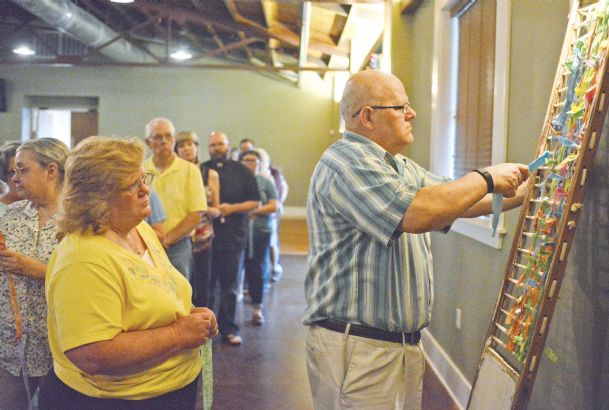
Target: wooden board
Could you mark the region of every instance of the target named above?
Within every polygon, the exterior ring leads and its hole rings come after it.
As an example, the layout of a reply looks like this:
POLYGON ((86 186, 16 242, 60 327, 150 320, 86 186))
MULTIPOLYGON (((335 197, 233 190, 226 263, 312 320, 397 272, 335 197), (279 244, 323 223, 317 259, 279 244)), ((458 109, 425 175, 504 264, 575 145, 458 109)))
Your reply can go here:
POLYGON ((512 397, 501 403, 513 409, 526 409, 533 386, 556 304, 584 198, 587 180, 593 164, 609 105, 608 49, 609 45, 609 0, 602 0, 582 7, 575 1, 571 10, 564 43, 544 124, 539 140, 536 156, 542 158, 530 175, 527 200, 523 207, 506 267, 505 276, 487 335, 486 344, 474 382, 468 408, 496 408, 497 397, 512 397), (505 373, 517 374, 517 382, 515 390, 510 378, 505 378, 505 373))

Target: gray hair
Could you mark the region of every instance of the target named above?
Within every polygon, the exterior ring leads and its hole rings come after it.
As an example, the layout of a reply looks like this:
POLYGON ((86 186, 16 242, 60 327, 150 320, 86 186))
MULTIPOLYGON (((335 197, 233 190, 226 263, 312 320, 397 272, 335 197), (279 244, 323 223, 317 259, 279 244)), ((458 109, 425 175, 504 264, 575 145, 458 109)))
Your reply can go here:
POLYGON ((152 136, 152 131, 155 125, 160 122, 164 122, 170 125, 172 135, 175 135, 175 127, 171 120, 167 118, 163 117, 156 117, 148 122, 145 126, 145 138, 147 139, 152 136))
POLYGON ((40 139, 31 140, 23 144, 17 149, 17 153, 28 150, 34 153, 35 161, 42 167, 46 168, 49 164, 53 163, 57 164, 59 172, 59 181, 63 183, 65 172, 65 164, 69 151, 68 147, 60 140, 53 138, 38 138, 40 139))
POLYGON ((271 160, 270 156, 267 151, 262 148, 257 148, 256 151, 258 151, 260 159, 260 167, 259 169, 261 174, 269 174, 270 164, 271 164, 271 160))
POLYGON ((8 175, 9 161, 16 156, 16 151, 21 145, 21 143, 16 141, 6 143, 0 147, 0 180, 8 182, 8 175))

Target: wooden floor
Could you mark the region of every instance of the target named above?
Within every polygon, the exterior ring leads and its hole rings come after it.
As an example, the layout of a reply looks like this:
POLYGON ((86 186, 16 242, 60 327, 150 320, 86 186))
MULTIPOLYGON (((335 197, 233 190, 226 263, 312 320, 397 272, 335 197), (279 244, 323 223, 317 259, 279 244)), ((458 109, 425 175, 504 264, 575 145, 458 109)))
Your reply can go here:
MULTIPOLYGON (((261 327, 254 326, 251 322, 251 309, 246 295, 244 302, 238 304, 237 319, 245 343, 239 347, 229 347, 216 338, 214 342, 214 409, 227 410, 260 410, 273 409, 308 410, 313 408, 306 372, 305 357, 305 340, 306 328, 300 321, 304 306, 303 283, 306 270, 306 257, 302 255, 284 255, 282 259, 284 274, 280 282, 274 284, 265 296, 264 309, 267 322, 261 327)), ((442 385, 428 366, 424 379, 423 410, 451 409, 456 408, 442 385)), ((283 228, 290 229, 291 224, 284 224, 283 228)))

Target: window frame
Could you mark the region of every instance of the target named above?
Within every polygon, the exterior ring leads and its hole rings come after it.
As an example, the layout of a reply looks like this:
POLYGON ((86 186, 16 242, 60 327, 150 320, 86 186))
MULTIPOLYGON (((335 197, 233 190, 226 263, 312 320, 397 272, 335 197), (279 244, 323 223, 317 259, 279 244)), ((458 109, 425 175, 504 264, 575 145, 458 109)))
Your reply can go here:
MULTIPOLYGON (((435 4, 434 19, 434 34, 432 76, 432 98, 430 167, 431 171, 440 175, 451 175, 453 167, 453 139, 446 136, 455 136, 456 124, 457 65, 455 61, 458 56, 458 20, 451 17, 451 10, 460 0, 437 0, 435 4)), ((511 0, 496 0, 495 55, 494 94, 493 99, 492 164, 502 163, 506 161, 506 152, 508 125, 510 43, 511 27, 511 0)), ((493 238, 490 217, 484 217, 468 219, 462 217, 453 223, 451 230, 500 250, 506 232, 503 213, 497 229, 497 233, 493 238)))

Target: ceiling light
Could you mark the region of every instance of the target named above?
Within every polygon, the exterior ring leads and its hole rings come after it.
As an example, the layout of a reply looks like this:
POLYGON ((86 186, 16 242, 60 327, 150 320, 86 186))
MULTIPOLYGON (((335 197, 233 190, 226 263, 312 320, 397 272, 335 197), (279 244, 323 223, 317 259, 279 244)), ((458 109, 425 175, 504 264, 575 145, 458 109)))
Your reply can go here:
POLYGON ((192 58, 192 54, 186 50, 179 50, 177 51, 176 51, 169 55, 173 58, 173 59, 181 61, 183 60, 187 60, 192 58))
POLYGON ((133 0, 110 0, 111 2, 118 3, 132 3, 135 1, 133 0))
POLYGON ((16 54, 24 56, 29 56, 34 55, 36 54, 34 50, 27 46, 19 46, 21 47, 14 48, 13 51, 16 54))

